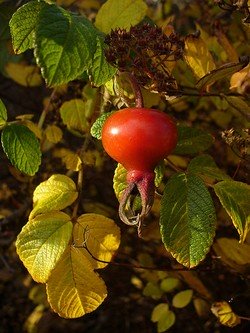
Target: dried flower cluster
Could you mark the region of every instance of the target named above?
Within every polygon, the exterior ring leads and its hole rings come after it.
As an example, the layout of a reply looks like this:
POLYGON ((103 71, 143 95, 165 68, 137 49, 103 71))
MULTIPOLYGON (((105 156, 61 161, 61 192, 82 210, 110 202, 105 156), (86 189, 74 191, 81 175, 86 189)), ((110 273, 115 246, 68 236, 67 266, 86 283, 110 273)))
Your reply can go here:
POLYGON ((172 63, 182 57, 184 43, 175 33, 171 33, 168 37, 161 28, 147 24, 143 24, 143 25, 131 27, 129 31, 122 29, 118 29, 113 31, 106 37, 105 42, 108 46, 106 50, 106 55, 107 61, 119 68, 120 71, 128 71, 133 73, 139 84, 151 90, 153 90, 166 95, 175 95, 177 91, 177 85, 175 80, 171 74, 172 63))

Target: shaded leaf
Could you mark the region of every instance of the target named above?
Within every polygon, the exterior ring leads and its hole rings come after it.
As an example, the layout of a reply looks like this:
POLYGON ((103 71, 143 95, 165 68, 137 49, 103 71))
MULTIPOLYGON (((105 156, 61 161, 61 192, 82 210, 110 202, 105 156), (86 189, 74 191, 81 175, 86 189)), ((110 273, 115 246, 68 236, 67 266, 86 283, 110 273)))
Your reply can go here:
POLYGON ((211 156, 209 155, 200 155, 191 160, 188 166, 188 171, 196 174, 205 176, 213 179, 220 180, 226 180, 231 179, 231 177, 227 175, 224 171, 219 168, 218 167, 211 156))
POLYGON ((249 203, 250 193, 250 185, 241 182, 233 181, 222 181, 224 182, 217 183, 214 187, 215 192, 219 198, 222 205, 225 209, 231 218, 234 225, 238 232, 240 236, 240 242, 244 242, 247 234, 250 228, 250 207, 249 203))
POLYGON ((152 322, 156 322, 160 320, 159 319, 163 316, 166 316, 169 310, 169 305, 166 303, 161 303, 157 305, 156 305, 153 310, 151 316, 151 320, 152 322))
POLYGON ((170 328, 174 325, 175 321, 175 315, 173 311, 169 311, 166 315, 161 317, 158 322, 157 325, 157 332, 159 333, 167 331, 170 328))
POLYGON ((193 290, 189 289, 180 292, 175 295, 172 300, 172 305, 177 308, 183 308, 189 304, 192 298, 193 294, 193 290))
POLYGON ((213 70, 206 75, 200 78, 200 80, 196 83, 196 87, 200 90, 204 89, 204 87, 212 83, 231 75, 237 72, 243 68, 248 64, 249 60, 248 58, 244 57, 241 62, 237 63, 229 63, 225 64, 218 68, 213 70))
POLYGON ((162 280, 160 285, 161 289, 165 292, 171 292, 175 289, 180 285, 180 283, 179 279, 170 277, 168 278, 166 278, 162 280))
POLYGON ((243 98, 234 96, 224 96, 224 97, 230 106, 231 106, 238 111, 242 115, 247 119, 250 120, 250 107, 246 101, 243 98))
POLYGON ((67 318, 77 318, 82 316, 87 313, 94 311, 103 301, 107 295, 106 287, 104 282, 93 270, 91 264, 85 256, 80 250, 73 247, 68 247, 67 249, 53 271, 47 283, 47 290, 48 300, 53 310, 62 317, 67 318))
POLYGON ((112 29, 113 30, 117 28, 125 29, 129 29, 130 26, 138 24, 142 20, 146 14, 147 10, 147 6, 143 0, 108 0, 102 6, 98 12, 95 23, 96 27, 100 30, 106 34, 110 33, 112 29))
POLYGON ((4 151, 12 164, 18 169, 22 172, 28 175, 33 176, 37 172, 41 162, 41 153, 38 141, 33 132, 29 130, 26 126, 14 124, 10 124, 4 128, 1 137, 2 144, 4 151))
POLYGON ((50 142, 54 143, 55 144, 59 142, 62 138, 63 134, 62 130, 57 126, 55 125, 48 125, 45 130, 44 133, 46 137, 46 139, 50 142))
POLYGON ((193 128, 185 126, 179 126, 177 127, 178 131, 178 140, 177 145, 173 153, 175 154, 186 155, 190 154, 192 155, 206 150, 212 145, 214 140, 212 136, 208 133, 207 133, 203 130, 197 128, 193 128))
POLYGON ((154 299, 160 299, 163 293, 163 292, 158 285, 158 284, 152 282, 148 282, 144 288, 143 291, 143 295, 146 296, 152 297, 154 299))
POLYGON ((120 243, 120 230, 113 220, 106 217, 102 215, 96 214, 83 214, 78 218, 73 231, 74 242, 79 246, 85 245, 89 251, 96 259, 94 259, 83 247, 82 250, 84 254, 92 264, 93 268, 101 268, 105 267, 108 263, 103 263, 96 260, 97 259, 102 260, 106 262, 110 262, 114 254, 118 248, 120 243))
POLYGON ((220 323, 224 325, 229 327, 233 327, 241 323, 241 319, 233 312, 229 304, 225 301, 220 301, 222 302, 216 302, 212 304, 211 310, 214 315, 219 319, 220 323))
POLYGON ((215 225, 216 217, 213 202, 209 192, 200 178, 191 174, 177 173, 169 179, 166 185, 162 200, 160 223, 163 242, 167 250, 183 265, 190 268, 195 266, 204 259, 212 243, 215 232, 215 225))
POLYGON ((50 213, 42 214, 29 221, 23 228, 17 238, 16 245, 18 255, 34 280, 42 283, 46 282, 52 271, 65 250, 71 237, 72 229, 71 217, 64 213, 55 211, 50 213))
POLYGON ((70 178, 64 175, 58 174, 53 175, 47 180, 39 184, 36 188, 33 194, 33 209, 30 214, 30 219, 37 215, 42 213, 49 212, 55 210, 61 210, 72 204, 76 200, 78 193, 74 181, 70 178))
POLYGON ((0 126, 6 125, 5 124, 7 121, 7 111, 5 106, 1 99, 0 100, 0 126))
POLYGON ((184 59, 193 71, 195 75, 199 78, 203 77, 205 75, 216 68, 215 64, 211 54, 205 42, 201 37, 197 37, 193 35, 190 35, 185 38, 185 40, 184 59))

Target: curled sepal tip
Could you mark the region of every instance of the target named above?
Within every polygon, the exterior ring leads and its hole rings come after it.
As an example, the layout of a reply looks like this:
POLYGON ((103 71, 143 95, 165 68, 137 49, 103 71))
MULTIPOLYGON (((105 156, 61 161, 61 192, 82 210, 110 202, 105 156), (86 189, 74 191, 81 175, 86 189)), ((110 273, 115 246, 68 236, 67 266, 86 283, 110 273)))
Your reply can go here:
POLYGON ((154 182, 154 173, 149 172, 131 171, 133 172, 128 172, 127 179, 128 184, 122 195, 120 202, 119 209, 119 214, 120 218, 125 224, 130 225, 137 226, 138 230, 138 236, 142 238, 143 221, 150 211, 153 204, 155 187, 154 182), (141 212, 135 215, 131 206, 131 198, 136 190, 139 193, 141 201, 141 212))

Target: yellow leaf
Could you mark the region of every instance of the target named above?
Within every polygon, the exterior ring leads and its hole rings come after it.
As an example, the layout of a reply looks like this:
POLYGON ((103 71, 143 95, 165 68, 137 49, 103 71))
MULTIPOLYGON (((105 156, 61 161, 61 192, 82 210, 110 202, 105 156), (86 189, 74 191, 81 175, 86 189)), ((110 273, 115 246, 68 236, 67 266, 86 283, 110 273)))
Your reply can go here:
POLYGON ((220 301, 222 302, 216 302, 212 304, 211 310, 214 315, 219 319, 220 323, 224 325, 229 327, 233 327, 239 324, 240 324, 241 320, 232 310, 229 304, 225 301, 220 301))
POLYGON ((52 271, 65 250, 72 235, 72 224, 70 216, 62 212, 54 212, 42 214, 29 221, 23 228, 17 238, 16 245, 18 255, 34 280, 42 283, 46 282, 52 271))
POLYGON ((5 70, 9 77, 14 81, 23 86, 30 87, 40 86, 42 83, 42 78, 39 71, 38 67, 33 65, 28 65, 21 63, 9 63, 5 66, 5 70))
POLYGON ((44 310, 45 310, 44 306, 40 304, 41 305, 36 306, 35 308, 27 318, 24 324, 24 328, 25 332, 29 333, 33 333, 37 332, 37 326, 39 322, 44 314, 44 310))
POLYGON ((85 133, 88 128, 88 123, 87 121, 85 111, 86 113, 86 104, 83 100, 79 99, 73 99, 71 100, 63 103, 60 109, 60 114, 62 118, 63 122, 67 127, 68 129, 76 132, 81 134, 85 133))
POLYGON ((62 317, 67 318, 77 318, 82 316, 87 313, 94 311, 103 301, 107 295, 106 287, 104 281, 94 272, 90 262, 80 250, 73 247, 68 247, 68 248, 63 255, 62 258, 53 271, 47 283, 47 290, 48 300, 53 310, 62 317))
POLYGON ((68 170, 77 171, 81 170, 82 166, 82 161, 78 154, 69 150, 70 149, 63 148, 61 149, 59 149, 54 152, 54 156, 62 159, 63 163, 65 163, 66 167, 68 170))
POLYGON ((189 289, 187 290, 185 290, 178 293, 173 297, 172 303, 174 307, 178 308, 182 308, 188 305, 190 302, 192 298, 193 294, 193 290, 189 289))
POLYGON ((231 77, 230 84, 230 89, 232 89, 236 90, 240 93, 244 93, 244 86, 250 86, 250 65, 248 65, 238 72, 234 73, 231 77))
POLYGON ((102 261, 110 262, 115 252, 118 248, 120 243, 120 230, 113 220, 98 214, 82 214, 77 220, 77 222, 74 226, 73 235, 75 244, 80 247, 85 244, 88 250, 93 256, 93 257, 83 248, 81 248, 82 251, 92 264, 93 268, 101 268, 105 267, 108 263, 102 263, 92 258, 94 257, 102 261))
POLYGON ((192 35, 189 35, 185 40, 185 49, 184 56, 185 60, 189 66, 190 66, 197 78, 200 78, 204 76, 208 73, 216 68, 214 61, 211 54, 208 49, 206 44, 201 37, 196 37, 192 35))
POLYGON ((76 199, 78 195, 77 191, 76 186, 73 180, 65 175, 56 174, 53 175, 47 180, 39 184, 36 188, 33 194, 33 209, 30 214, 30 218, 32 218, 38 214, 55 210, 61 210, 72 204, 76 199))
POLYGON ((44 132, 48 141, 56 144, 57 143, 61 140, 63 135, 62 131, 58 126, 54 125, 48 125, 45 130, 44 132))
POLYGON ((159 321, 159 320, 162 316, 166 316, 169 310, 169 305, 166 303, 161 303, 154 307, 154 308, 151 315, 151 321, 155 323, 155 322, 159 321))
POLYGON ((107 34, 111 32, 111 30, 116 28, 129 29, 132 25, 136 25, 143 19, 146 14, 147 10, 147 6, 143 0, 107 0, 104 4, 100 9, 97 14, 95 24, 98 29, 107 34))
POLYGON ((35 135, 37 138, 41 140, 42 138, 42 132, 40 128, 39 129, 38 125, 27 119, 23 121, 22 120, 22 124, 23 124, 29 128, 35 135))

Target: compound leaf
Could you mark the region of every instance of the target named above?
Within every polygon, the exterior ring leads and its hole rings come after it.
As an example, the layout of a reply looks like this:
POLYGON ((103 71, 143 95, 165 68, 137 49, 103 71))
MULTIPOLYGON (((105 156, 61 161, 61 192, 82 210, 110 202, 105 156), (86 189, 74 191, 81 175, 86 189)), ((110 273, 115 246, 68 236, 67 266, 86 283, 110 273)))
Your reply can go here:
POLYGON ((107 295, 106 287, 104 281, 94 272, 90 262, 79 249, 72 247, 68 247, 67 249, 53 271, 47 283, 47 290, 48 300, 53 310, 62 317, 67 318, 77 318, 82 316, 87 313, 94 311, 103 301, 107 295))
POLYGON ((29 130, 26 126, 15 124, 10 124, 4 128, 1 137, 2 145, 5 152, 11 163, 18 169, 22 172, 28 175, 33 176, 37 172, 41 162, 41 153, 39 143, 36 137, 33 132, 29 130))
POLYGON ((61 210, 72 204, 76 200, 78 193, 74 181, 70 178, 64 175, 58 174, 53 175, 47 180, 39 184, 36 188, 33 194, 33 209, 30 214, 30 219, 37 215, 42 213, 49 212, 55 210, 61 210))
POLYGON ((50 213, 42 214, 29 221, 23 228, 17 238, 16 246, 18 255, 35 281, 43 283, 47 281, 49 276, 68 245, 72 232, 72 224, 70 216, 62 212, 57 212, 55 211, 50 213))
POLYGON ((75 243, 79 246, 85 244, 87 248, 91 255, 83 248, 83 252, 92 264, 93 268, 101 268, 105 267, 108 263, 103 263, 93 259, 92 255, 96 258, 103 261, 110 262, 115 252, 118 248, 120 243, 120 230, 113 220, 106 217, 102 215, 89 213, 91 214, 84 214, 79 217, 74 227, 73 235, 75 243))
POLYGON ((177 173, 168 180, 163 196, 160 221, 162 238, 166 248, 180 263, 189 268, 194 267, 202 260, 204 259, 212 243, 215 232, 215 223, 216 219, 214 206, 209 192, 200 178, 192 174, 177 173))

